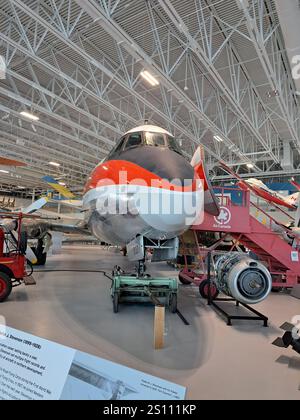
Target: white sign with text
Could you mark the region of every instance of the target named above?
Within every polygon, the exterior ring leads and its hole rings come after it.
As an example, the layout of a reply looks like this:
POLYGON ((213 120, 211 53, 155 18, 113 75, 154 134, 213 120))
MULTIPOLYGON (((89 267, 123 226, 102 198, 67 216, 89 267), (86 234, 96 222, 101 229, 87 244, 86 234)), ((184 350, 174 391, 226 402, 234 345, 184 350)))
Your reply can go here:
POLYGON ((0 327, 0 400, 119 400, 181 400, 185 398, 186 388, 144 373, 73 349, 5 326, 0 327))

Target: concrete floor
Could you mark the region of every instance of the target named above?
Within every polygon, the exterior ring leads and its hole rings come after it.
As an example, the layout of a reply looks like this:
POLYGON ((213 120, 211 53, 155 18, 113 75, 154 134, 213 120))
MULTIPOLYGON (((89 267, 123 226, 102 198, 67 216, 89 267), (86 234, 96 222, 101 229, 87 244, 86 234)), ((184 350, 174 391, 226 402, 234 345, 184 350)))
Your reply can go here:
MULTIPOLYGON (((180 286, 179 299, 179 309, 191 325, 186 326, 178 316, 167 312, 164 350, 153 350, 153 307, 149 305, 122 305, 118 314, 113 313, 109 291, 110 281, 100 273, 64 272, 45 272, 35 273, 37 286, 21 286, 15 289, 7 302, 0 304, 0 314, 6 317, 7 325, 113 361, 177 383, 187 387, 187 399, 300 399, 300 358, 293 351, 276 348, 270 344, 281 332, 278 326, 300 313, 300 301, 285 294, 272 294, 267 300, 255 307, 270 317, 270 327, 264 329, 261 322, 238 321, 231 328, 202 300, 195 286, 180 286)), ((64 247, 62 253, 49 258, 46 269, 104 270, 110 273, 113 266, 117 263, 125 268, 129 266, 127 259, 114 250, 104 250, 94 247, 70 247, 64 247)), ((153 264, 148 270, 157 275, 177 275, 166 263, 153 264)))

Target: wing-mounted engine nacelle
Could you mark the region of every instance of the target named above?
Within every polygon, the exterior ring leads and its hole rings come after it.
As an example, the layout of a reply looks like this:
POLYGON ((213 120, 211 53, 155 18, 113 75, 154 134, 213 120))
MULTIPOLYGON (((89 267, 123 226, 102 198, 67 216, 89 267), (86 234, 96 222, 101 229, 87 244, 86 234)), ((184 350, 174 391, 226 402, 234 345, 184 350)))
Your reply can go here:
POLYGON ((219 258, 216 263, 216 285, 218 290, 242 303, 249 304, 255 304, 265 300, 271 291, 272 285, 272 278, 268 269, 260 262, 252 259, 247 255, 244 254, 230 253, 219 258))

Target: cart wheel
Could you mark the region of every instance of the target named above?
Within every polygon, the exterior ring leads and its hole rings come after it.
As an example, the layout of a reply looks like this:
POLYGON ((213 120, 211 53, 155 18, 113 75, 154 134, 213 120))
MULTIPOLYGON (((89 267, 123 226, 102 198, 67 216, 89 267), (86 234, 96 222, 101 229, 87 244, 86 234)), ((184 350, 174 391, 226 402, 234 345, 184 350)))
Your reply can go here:
POLYGON ((119 297, 118 293, 115 293, 113 296, 113 311, 114 313, 118 313, 119 309, 119 297))
POLYGON ((12 290, 12 283, 10 278, 6 273, 0 272, 0 302, 2 302, 6 300, 10 294, 12 290))
POLYGON ((169 308, 172 313, 176 313, 177 309, 177 294, 173 293, 172 293, 170 297, 169 304, 169 308))
POLYGON ((181 271, 178 276, 180 282, 184 285, 188 285, 192 283, 192 282, 187 280, 186 278, 181 275, 181 271))
POLYGON ((216 287, 214 283, 213 282, 210 286, 210 283, 208 280, 205 280, 201 282, 199 286, 199 292, 201 296, 205 299, 209 298, 208 297, 209 290, 209 286, 211 289, 211 297, 213 300, 216 299, 219 294, 219 292, 216 287))
POLYGON ((20 251, 22 255, 26 255, 27 245, 28 241, 28 237, 27 232, 23 231, 22 231, 20 235, 19 251, 20 251))

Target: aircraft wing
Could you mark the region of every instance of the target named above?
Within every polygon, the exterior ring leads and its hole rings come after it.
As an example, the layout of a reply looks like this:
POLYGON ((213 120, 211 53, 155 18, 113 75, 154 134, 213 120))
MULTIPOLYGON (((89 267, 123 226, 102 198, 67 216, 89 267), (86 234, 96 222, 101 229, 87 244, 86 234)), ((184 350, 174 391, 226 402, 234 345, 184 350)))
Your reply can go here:
POLYGON ((82 204, 83 204, 82 200, 62 200, 48 199, 48 203, 54 204, 58 205, 59 204, 63 206, 71 208, 77 210, 81 211, 82 209, 82 204))
POLYGON ((79 224, 70 224, 62 223, 56 222, 58 223, 51 223, 49 227, 49 230, 69 234, 75 233, 87 235, 91 235, 90 231, 89 231, 85 225, 81 223, 79 224))
POLYGON ((54 220, 42 218, 38 218, 31 219, 24 219, 23 224, 23 228, 27 231, 29 239, 34 239, 40 236, 48 231, 52 231, 65 233, 69 233, 90 234, 89 230, 86 227, 85 223, 81 221, 75 221, 74 223, 70 223, 62 222, 58 220, 54 220))

